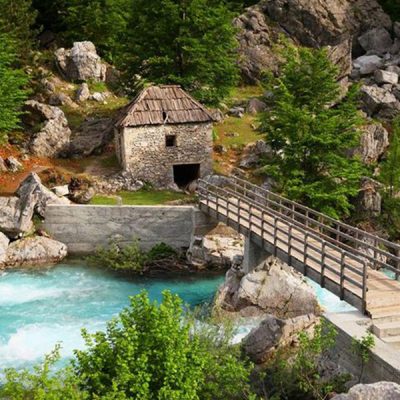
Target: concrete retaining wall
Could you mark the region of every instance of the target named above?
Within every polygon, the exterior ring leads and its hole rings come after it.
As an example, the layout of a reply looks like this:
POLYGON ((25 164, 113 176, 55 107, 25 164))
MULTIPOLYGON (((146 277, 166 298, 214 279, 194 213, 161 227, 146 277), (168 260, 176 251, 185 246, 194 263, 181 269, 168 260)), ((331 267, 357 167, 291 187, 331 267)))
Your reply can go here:
POLYGON ((163 242, 177 249, 188 248, 192 239, 192 235, 205 233, 216 225, 206 215, 196 208, 191 206, 99 206, 77 205, 72 206, 54 205, 47 207, 43 228, 54 238, 68 245, 70 255, 88 255, 100 246, 105 246, 113 239, 123 244, 130 243, 135 238, 139 239, 142 247, 147 249, 158 243, 163 242))
MULTIPOLYGON (((360 339, 365 336, 371 324, 371 320, 357 311, 352 312, 340 313, 328 313, 323 316, 335 326, 338 334, 336 341, 336 345, 332 352, 336 362, 356 377, 360 375, 361 367, 361 359, 352 350, 352 338, 360 339)), ((364 368, 362 379, 362 383, 372 383, 380 381, 392 381, 400 384, 400 350, 386 343, 374 336, 375 340, 375 345, 370 354, 370 358, 364 368)))

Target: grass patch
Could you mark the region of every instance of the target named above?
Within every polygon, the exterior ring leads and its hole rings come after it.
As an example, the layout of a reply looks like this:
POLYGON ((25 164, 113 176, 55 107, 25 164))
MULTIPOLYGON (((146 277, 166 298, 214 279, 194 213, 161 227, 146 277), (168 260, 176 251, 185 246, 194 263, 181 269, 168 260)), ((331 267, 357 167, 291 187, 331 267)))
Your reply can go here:
POLYGON ((258 140, 261 139, 261 135, 252 127, 258 125, 257 117, 247 114, 242 118, 228 117, 222 122, 214 127, 217 137, 216 144, 222 144, 227 147, 235 145, 240 147, 258 140), (232 136, 233 133, 236 136, 232 136))
POLYGON ((185 201, 189 202, 193 200, 193 196, 188 196, 187 194, 164 190, 159 191, 153 190, 142 190, 135 192, 128 192, 124 191, 120 192, 115 196, 98 195, 93 198, 91 202, 92 205, 118 205, 118 197, 121 197, 123 205, 162 205, 174 201, 185 201))
POLYGON ((88 82, 88 86, 91 93, 98 92, 103 93, 109 90, 105 82, 91 80, 89 81, 88 82))

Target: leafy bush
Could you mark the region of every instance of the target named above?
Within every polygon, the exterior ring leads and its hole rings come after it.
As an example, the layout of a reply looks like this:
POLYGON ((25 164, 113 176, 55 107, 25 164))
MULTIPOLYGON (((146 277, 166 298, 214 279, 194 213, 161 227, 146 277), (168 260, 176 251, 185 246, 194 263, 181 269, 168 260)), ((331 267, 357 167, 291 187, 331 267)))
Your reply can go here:
POLYGON ((132 298, 130 306, 121 312, 119 316, 108 324, 106 331, 89 334, 84 331, 83 335, 87 346, 86 350, 76 351, 72 365, 54 375, 50 375, 50 368, 58 358, 58 351, 47 357, 43 365, 35 367, 34 372, 7 370, 5 385, 0 388, 0 398, 18 400, 84 400, 88 399, 121 400, 133 399, 148 400, 237 400, 256 399, 251 393, 249 384, 252 365, 240 357, 239 348, 229 345, 229 336, 223 336, 218 328, 195 326, 195 322, 184 313, 181 299, 169 292, 164 292, 161 304, 149 301, 148 294, 144 292, 132 298))
POLYGON ((96 251, 94 255, 87 257, 90 264, 104 267, 109 269, 137 274, 141 274, 151 269, 152 265, 156 263, 175 264, 179 259, 179 253, 171 247, 164 243, 161 243, 154 246, 147 252, 144 251, 140 248, 138 240, 134 240, 131 244, 121 245, 115 242, 111 242, 107 248, 99 247, 96 251))

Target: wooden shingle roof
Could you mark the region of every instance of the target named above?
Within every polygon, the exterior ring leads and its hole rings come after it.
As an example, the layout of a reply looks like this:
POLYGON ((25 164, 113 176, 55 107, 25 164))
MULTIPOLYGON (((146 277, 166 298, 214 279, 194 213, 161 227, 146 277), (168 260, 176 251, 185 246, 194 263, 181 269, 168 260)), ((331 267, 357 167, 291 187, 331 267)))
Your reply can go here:
POLYGON ((185 92, 180 86, 174 85, 161 85, 159 86, 152 86, 145 89, 126 107, 121 118, 116 125, 118 127, 129 127, 149 125, 175 124, 208 122, 212 122, 213 118, 207 109, 185 92))

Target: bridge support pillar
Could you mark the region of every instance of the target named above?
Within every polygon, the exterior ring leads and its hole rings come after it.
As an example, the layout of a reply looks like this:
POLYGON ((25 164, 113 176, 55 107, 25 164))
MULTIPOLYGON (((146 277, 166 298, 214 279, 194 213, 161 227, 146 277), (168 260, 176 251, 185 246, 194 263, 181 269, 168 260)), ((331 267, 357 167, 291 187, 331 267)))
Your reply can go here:
POLYGON ((259 246, 255 243, 248 237, 246 237, 245 240, 244 253, 244 257, 243 261, 242 268, 245 273, 249 273, 265 260, 273 254, 268 252, 264 249, 259 246))

